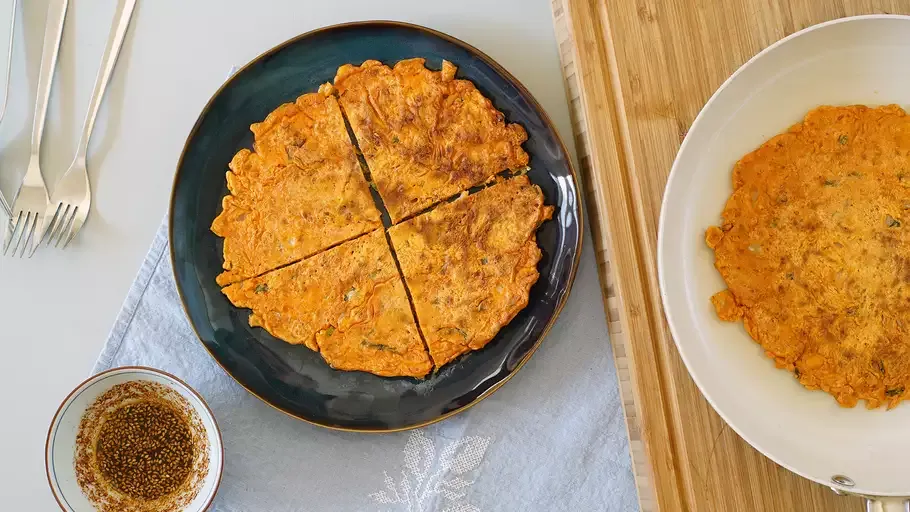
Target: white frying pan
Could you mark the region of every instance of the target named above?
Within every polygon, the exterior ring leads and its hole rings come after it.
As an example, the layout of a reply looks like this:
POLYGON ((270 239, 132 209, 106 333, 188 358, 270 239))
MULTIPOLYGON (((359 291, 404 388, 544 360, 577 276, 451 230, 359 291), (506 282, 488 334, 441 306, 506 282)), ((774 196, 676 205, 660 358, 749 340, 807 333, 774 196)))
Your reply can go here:
POLYGON ((778 370, 739 324, 718 321, 708 298, 726 286, 713 266, 714 257, 703 241, 706 227, 718 224, 723 207, 731 192, 731 167, 742 156, 801 119, 808 110, 823 104, 898 104, 910 112, 910 16, 875 15, 841 19, 813 26, 775 43, 745 64, 722 85, 697 117, 679 151, 665 191, 659 231, 658 262, 663 303, 674 339, 693 379, 714 408, 739 435, 772 460, 798 474, 833 488, 836 492, 857 494, 869 497, 869 510, 910 510, 904 500, 910 495, 910 403, 904 402, 892 411, 841 408, 827 392, 805 390, 788 372, 778 370))

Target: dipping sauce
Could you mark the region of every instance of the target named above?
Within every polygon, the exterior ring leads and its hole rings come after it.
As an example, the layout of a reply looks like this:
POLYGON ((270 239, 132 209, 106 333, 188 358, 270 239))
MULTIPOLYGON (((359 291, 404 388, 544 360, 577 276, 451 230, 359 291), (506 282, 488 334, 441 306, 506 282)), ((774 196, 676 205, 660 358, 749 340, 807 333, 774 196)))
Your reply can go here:
POLYGON ((146 500, 153 500, 173 492, 183 483, 192 468, 194 448, 192 437, 187 420, 170 406, 160 401, 150 400, 122 405, 112 413, 102 425, 96 445, 96 460, 102 476, 118 491, 131 497, 146 500))
POLYGON ((77 480, 87 498, 99 511, 174 512, 181 510, 195 498, 208 471, 208 443, 201 420, 186 399, 175 390, 154 382, 137 380, 117 384, 97 398, 82 416, 76 441, 75 465, 77 480))

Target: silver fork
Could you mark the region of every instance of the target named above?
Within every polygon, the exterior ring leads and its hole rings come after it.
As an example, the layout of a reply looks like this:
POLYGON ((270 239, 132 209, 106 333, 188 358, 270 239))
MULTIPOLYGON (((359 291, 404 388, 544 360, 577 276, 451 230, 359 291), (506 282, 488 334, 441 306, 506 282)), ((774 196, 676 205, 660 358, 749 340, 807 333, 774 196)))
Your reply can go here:
POLYGON ((7 223, 9 223, 11 215, 11 211, 10 207, 7 203, 5 198, 0 191, 0 210, 2 210, 3 214, 7 216, 7 223))
POLYGON ((91 189, 86 164, 86 155, 95 120, 125 37, 136 2, 136 0, 126 0, 111 34, 95 83, 89 107, 75 157, 71 165, 55 187, 53 200, 49 203, 41 232, 48 246, 53 242, 57 247, 63 239, 64 249, 81 229, 91 208, 91 189))
MULTIPOLYGON (((11 73, 11 66, 13 54, 13 47, 15 31, 15 25, 18 0, 13 0, 12 5, 11 14, 9 43, 7 50, 7 62, 5 84, 2 106, 0 106, 0 122, 5 115, 9 93, 11 73)), ((7 216, 8 222, 12 215, 10 207, 1 191, 0 194, 0 210, 7 216)))
POLYGON ((7 227, 3 251, 4 256, 12 246, 12 256, 21 246, 20 257, 28 250, 32 256, 40 241, 41 233, 35 234, 43 225, 43 221, 49 201, 47 190, 40 169, 40 147, 51 88, 68 4, 68 0, 60 0, 56 8, 52 2, 48 10, 37 89, 35 110, 31 140, 31 153, 27 171, 12 208, 12 216, 7 227))

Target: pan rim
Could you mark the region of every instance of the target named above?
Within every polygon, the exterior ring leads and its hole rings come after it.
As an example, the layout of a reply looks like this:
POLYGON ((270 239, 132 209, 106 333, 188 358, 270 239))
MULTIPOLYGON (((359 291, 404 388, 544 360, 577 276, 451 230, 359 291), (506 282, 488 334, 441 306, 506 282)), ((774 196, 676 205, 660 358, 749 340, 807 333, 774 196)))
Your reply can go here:
MULTIPOLYGON (((687 354, 686 349, 679 341, 680 331, 677 318, 686 315, 680 310, 675 311, 669 306, 672 301, 667 291, 669 274, 674 270, 669 265, 666 243, 668 224, 668 207, 671 189, 679 187, 675 183, 680 180, 680 157, 691 143, 692 135, 710 108, 738 76, 757 61, 793 40, 832 26, 854 22, 874 20, 898 20, 910 23, 910 16, 895 14, 867 14, 834 19, 813 25, 793 33, 775 42, 753 56, 723 82, 704 105, 693 122, 675 157, 664 191, 658 228, 657 258, 658 276, 662 304, 669 328, 678 352, 696 386, 714 410, 735 433, 763 455, 778 465, 802 477, 833 489, 838 492, 867 497, 902 497, 910 495, 910 485, 905 489, 895 492, 883 492, 857 486, 848 487, 829 480, 820 479, 772 454, 763 444, 748 436, 743 429, 732 422, 729 415, 718 406, 718 401, 712 395, 710 390, 692 369, 694 365, 691 353, 687 354)), ((833 471, 831 477, 837 474, 833 471)))

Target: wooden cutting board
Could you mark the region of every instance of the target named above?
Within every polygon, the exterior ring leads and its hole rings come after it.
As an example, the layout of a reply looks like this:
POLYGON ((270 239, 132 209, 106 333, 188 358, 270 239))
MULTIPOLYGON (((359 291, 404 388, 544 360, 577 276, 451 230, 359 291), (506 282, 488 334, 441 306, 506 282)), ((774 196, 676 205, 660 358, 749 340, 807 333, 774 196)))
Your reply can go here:
POLYGON ((603 294, 619 376, 642 509, 646 511, 862 511, 865 504, 857 497, 840 497, 827 488, 804 479, 772 463, 735 434, 712 409, 691 380, 668 331, 660 302, 656 265, 657 228, 664 187, 678 147, 699 110, 726 78, 756 53, 781 38, 813 24, 840 17, 872 13, 910 14, 910 0, 551 0, 578 151, 588 216, 594 237, 603 294))

